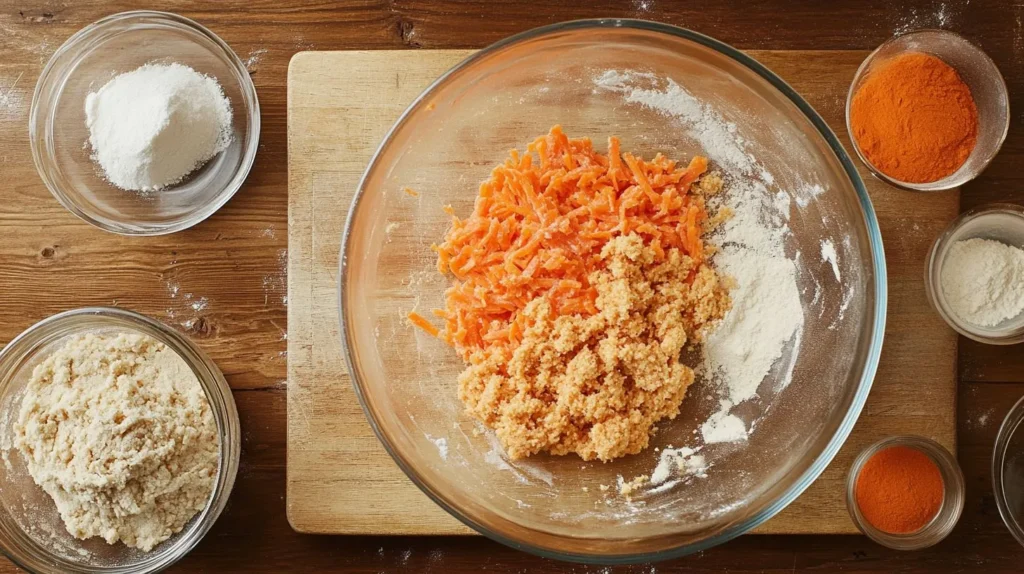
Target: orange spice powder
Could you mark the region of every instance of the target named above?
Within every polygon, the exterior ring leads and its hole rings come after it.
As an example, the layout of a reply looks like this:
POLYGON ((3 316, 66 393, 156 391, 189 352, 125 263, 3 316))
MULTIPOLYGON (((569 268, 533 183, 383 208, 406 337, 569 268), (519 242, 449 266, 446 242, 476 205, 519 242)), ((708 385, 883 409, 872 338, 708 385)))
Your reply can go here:
POLYGON ((954 69, 937 57, 922 53, 910 53, 896 57, 872 72, 858 89, 851 103, 850 122, 856 145, 873 166, 892 178, 909 183, 927 183, 942 179, 954 173, 965 163, 977 142, 978 112, 969 88, 954 69))
POLYGON ((913 448, 895 445, 873 455, 861 468, 855 486, 855 499, 862 516, 874 527, 887 533, 900 534, 915 532, 928 524, 940 510, 944 495, 944 483, 938 465, 926 454, 913 448))

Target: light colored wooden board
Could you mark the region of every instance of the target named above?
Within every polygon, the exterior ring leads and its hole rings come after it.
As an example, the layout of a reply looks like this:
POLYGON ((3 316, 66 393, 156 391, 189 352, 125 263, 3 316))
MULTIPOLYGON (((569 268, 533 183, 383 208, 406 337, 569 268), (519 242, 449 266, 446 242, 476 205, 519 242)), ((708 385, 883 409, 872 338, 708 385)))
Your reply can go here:
MULTIPOLYGON (((424 87, 470 52, 457 50, 426 51, 310 52, 295 55, 288 70, 289 243, 287 515, 293 527, 303 532, 345 534, 463 534, 471 531, 435 505, 410 482, 386 454, 369 427, 355 397, 341 355, 337 309, 337 268, 340 238, 351 197, 367 161, 394 120, 424 87)), ((757 530, 762 533, 855 533, 844 504, 845 474, 854 456, 864 445, 894 432, 927 435, 951 449, 955 449, 956 337, 929 308, 923 288, 923 262, 931 241, 959 210, 958 192, 927 196, 897 191, 872 179, 864 172, 884 236, 889 276, 889 312, 883 356, 872 394, 850 439, 822 477, 782 513, 757 530)), ((767 51, 750 53, 788 81, 816 107, 847 145, 842 108, 850 78, 866 53, 847 51, 767 51)))

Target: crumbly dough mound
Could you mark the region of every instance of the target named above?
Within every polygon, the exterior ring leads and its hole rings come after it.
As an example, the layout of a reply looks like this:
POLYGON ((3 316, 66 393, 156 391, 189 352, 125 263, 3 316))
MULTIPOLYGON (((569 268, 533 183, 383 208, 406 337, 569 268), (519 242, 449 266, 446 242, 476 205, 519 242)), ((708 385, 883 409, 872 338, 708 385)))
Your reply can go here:
POLYGON ((158 341, 140 334, 76 335, 35 368, 24 394, 18 421, 14 424, 14 445, 21 453, 35 482, 52 497, 69 533, 80 539, 99 536, 111 544, 118 542, 147 551, 176 533, 207 504, 218 468, 218 437, 210 406, 198 379, 179 355, 158 341))
POLYGON ((597 314, 587 317, 576 315, 555 317, 545 298, 533 299, 524 310, 529 326, 520 345, 508 357, 500 351, 475 353, 459 378, 460 396, 470 414, 494 429, 511 459, 519 459, 542 452, 560 455, 576 452, 582 459, 606 461, 645 450, 656 422, 675 417, 695 373, 679 359, 686 342, 700 342, 704 325, 725 315, 730 300, 716 273, 703 263, 695 268, 693 260, 676 249, 668 251, 663 262, 655 264, 655 252, 636 234, 612 238, 600 253, 605 267, 588 278, 598 291, 597 314))

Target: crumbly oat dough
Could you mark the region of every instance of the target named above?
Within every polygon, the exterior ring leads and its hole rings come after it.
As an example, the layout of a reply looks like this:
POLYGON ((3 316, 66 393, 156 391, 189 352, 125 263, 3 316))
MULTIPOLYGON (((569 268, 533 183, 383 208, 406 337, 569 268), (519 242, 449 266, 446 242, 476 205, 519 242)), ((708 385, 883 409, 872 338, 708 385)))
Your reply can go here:
POLYGON ((508 357, 499 352, 476 352, 459 378, 460 396, 470 414, 493 428, 512 460, 543 452, 559 455, 576 453, 584 460, 610 460, 646 449, 655 423, 675 416, 695 373, 679 360, 684 344, 700 342, 706 324, 722 317, 729 307, 728 293, 715 272, 704 263, 694 268, 694 261, 676 249, 668 251, 664 262, 655 263, 655 253, 637 234, 613 237, 600 253, 607 266, 588 278, 598 291, 597 314, 587 318, 579 315, 554 317, 549 304, 542 297, 529 302, 524 311, 530 325, 520 345, 508 357))
POLYGON ((177 532, 207 503, 217 471, 219 444, 210 406, 198 380, 181 357, 158 341, 140 334, 76 335, 34 369, 24 395, 18 420, 14 426, 14 445, 21 453, 35 482, 52 497, 69 533, 80 539, 99 536, 112 545, 120 540, 126 545, 148 551, 177 532))

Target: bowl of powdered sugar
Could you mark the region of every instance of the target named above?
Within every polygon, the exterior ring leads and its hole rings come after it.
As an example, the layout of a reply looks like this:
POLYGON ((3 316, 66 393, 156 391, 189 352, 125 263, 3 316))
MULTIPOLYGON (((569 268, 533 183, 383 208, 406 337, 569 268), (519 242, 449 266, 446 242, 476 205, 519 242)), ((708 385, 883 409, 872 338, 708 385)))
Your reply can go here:
POLYGON ((980 342, 994 344, 1014 344, 1024 341, 1024 208, 1010 204, 992 204, 967 211, 954 221, 935 242, 931 251, 926 272, 928 295, 933 306, 949 325, 963 335, 980 342))
POLYGON ((208 218, 238 191, 252 166, 258 143, 260 127, 259 105, 251 78, 237 55, 215 34, 189 19, 162 12, 139 11, 116 14, 81 29, 56 51, 39 78, 32 104, 29 130, 34 159, 41 177, 55 197, 76 216, 107 231, 128 235, 158 235, 186 229, 208 218))
POLYGON ((0 351, 0 461, 0 547, 14 562, 33 572, 156 572, 164 569, 189 552, 211 528, 227 503, 237 471, 240 453, 239 421, 231 391, 216 365, 193 342, 154 320, 126 311, 107 308, 85 308, 58 314, 32 326, 0 351))

